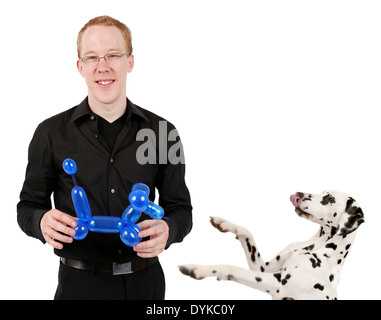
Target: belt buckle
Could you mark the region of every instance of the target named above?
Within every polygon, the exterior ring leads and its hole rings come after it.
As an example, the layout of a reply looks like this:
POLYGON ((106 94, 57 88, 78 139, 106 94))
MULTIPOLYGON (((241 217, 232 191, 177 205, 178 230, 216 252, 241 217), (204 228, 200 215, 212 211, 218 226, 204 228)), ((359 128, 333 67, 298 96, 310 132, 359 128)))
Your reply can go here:
POLYGON ((131 269, 131 262, 126 262, 128 263, 121 263, 123 264, 116 263, 112 263, 113 273, 113 275, 117 275, 130 274, 134 272, 131 269))

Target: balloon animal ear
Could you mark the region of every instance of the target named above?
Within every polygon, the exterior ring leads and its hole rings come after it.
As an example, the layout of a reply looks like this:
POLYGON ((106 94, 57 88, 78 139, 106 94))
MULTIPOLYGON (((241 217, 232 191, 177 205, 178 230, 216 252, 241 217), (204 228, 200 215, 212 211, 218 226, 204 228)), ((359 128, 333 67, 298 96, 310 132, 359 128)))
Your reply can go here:
POLYGON ((345 210, 342 215, 339 222, 339 235, 344 236, 344 237, 353 232, 364 222, 365 222, 364 217, 363 211, 362 210, 354 199, 350 197, 347 202, 345 210))

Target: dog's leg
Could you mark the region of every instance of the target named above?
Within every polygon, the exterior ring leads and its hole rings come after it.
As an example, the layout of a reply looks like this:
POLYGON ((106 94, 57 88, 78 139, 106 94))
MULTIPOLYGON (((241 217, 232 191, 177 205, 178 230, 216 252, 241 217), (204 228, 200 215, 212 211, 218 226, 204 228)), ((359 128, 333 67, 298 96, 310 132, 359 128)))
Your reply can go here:
POLYGON ((229 265, 217 265, 213 266, 199 265, 184 265, 178 267, 183 274, 199 280, 209 277, 215 277, 219 280, 227 280, 234 281, 259 290, 275 296, 280 287, 279 279, 272 273, 266 273, 249 270, 229 265))
POLYGON ((230 232, 236 235, 236 237, 240 242, 244 250, 248 264, 250 270, 265 272, 265 263, 261 257, 253 237, 251 233, 245 228, 234 224, 226 220, 219 217, 211 217, 211 224, 221 232, 230 232))

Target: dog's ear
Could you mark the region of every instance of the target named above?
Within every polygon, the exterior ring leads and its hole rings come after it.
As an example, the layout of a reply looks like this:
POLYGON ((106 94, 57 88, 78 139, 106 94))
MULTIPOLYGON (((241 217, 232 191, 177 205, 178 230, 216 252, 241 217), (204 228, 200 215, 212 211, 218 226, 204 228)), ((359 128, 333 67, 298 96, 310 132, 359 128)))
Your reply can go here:
POLYGON ((339 235, 344 236, 345 236, 353 232, 365 221, 363 212, 356 201, 352 198, 350 196, 347 201, 345 211, 342 215, 339 222, 339 235))

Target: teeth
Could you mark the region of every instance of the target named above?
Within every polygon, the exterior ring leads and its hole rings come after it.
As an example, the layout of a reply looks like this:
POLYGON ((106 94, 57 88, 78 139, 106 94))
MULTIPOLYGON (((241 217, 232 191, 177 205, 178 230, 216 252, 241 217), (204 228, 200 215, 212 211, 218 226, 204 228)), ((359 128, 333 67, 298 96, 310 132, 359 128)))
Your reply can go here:
POLYGON ((103 85, 107 85, 113 82, 114 81, 98 81, 99 84, 103 85))

